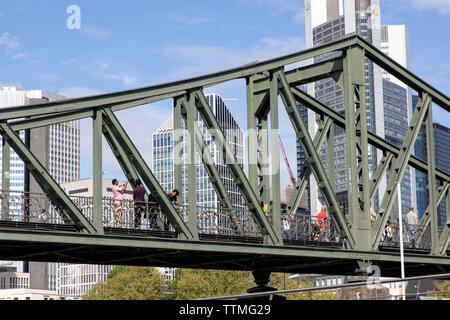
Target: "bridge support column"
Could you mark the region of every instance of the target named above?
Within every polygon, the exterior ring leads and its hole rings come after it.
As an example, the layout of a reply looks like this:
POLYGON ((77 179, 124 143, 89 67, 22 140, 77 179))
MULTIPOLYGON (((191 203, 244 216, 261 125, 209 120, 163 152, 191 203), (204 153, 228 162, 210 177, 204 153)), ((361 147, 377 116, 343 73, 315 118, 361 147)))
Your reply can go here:
POLYGON ((2 213, 1 211, 2 220, 9 220, 9 197, 10 195, 6 193, 10 188, 10 152, 11 148, 4 138, 2 138, 2 190, 4 191, 2 196, 2 213))
POLYGON ((99 234, 104 234, 103 225, 102 192, 102 120, 103 114, 101 110, 97 109, 94 114, 93 119, 93 224, 99 234))
POLYGON ((345 101, 346 141, 347 185, 348 203, 349 215, 352 226, 352 231, 356 244, 355 248, 361 250, 367 250, 370 246, 370 204, 369 181, 368 144, 367 127, 366 96, 365 92, 364 53, 361 48, 350 48, 345 52, 343 81, 345 101), (362 200, 364 205, 360 206, 362 200))
MULTIPOLYGON (((254 280, 257 285, 256 287, 251 288, 247 290, 247 293, 257 293, 269 291, 274 291, 278 289, 271 287, 267 286, 270 280, 271 271, 266 269, 255 269, 252 273, 254 277, 254 280)), ((237 299, 240 300, 286 300, 286 298, 282 296, 276 295, 267 295, 269 296, 256 297, 252 298, 252 297, 237 299)))

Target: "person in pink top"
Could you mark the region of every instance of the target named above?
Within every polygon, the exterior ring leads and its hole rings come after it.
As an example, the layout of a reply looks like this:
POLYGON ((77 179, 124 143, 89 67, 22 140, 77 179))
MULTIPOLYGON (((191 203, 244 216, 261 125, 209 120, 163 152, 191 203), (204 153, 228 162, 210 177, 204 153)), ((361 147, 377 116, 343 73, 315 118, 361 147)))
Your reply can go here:
POLYGON ((113 179, 112 181, 113 187, 112 185, 112 189, 114 200, 114 206, 115 208, 114 215, 113 219, 114 227, 120 227, 121 220, 123 213, 122 203, 124 199, 123 194, 127 188, 128 182, 124 182, 126 183, 122 186, 119 186, 119 183, 117 179, 113 179))

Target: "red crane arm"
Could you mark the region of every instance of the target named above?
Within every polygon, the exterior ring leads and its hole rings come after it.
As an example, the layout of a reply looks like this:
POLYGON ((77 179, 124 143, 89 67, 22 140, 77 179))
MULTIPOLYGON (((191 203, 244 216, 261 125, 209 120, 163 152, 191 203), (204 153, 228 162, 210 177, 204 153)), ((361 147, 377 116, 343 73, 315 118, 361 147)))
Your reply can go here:
POLYGON ((291 181, 294 187, 296 185, 296 181, 289 164, 288 159, 283 145, 280 135, 279 138, 280 147, 282 151, 284 159, 285 162, 290 176, 291 181))

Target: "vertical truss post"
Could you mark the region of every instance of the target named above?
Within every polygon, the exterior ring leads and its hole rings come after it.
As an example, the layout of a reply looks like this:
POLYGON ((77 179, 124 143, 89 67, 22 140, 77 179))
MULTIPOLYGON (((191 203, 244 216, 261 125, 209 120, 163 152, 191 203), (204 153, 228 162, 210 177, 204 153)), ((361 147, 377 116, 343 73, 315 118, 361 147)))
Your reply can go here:
MULTIPOLYGON (((194 123, 195 139, 195 144, 198 149, 202 163, 203 164, 214 189, 219 199, 225 201, 227 208, 231 209, 233 208, 233 204, 229 196, 226 188, 223 182, 219 172, 216 166, 213 158, 211 154, 208 146, 204 140, 203 135, 197 123, 194 123)), ((181 108, 181 114, 184 120, 187 121, 186 115, 187 113, 187 105, 188 103, 186 97, 177 98, 180 102, 181 108)), ((181 159, 180 162, 181 165, 181 159)))
POLYGON ((188 95, 188 101, 186 107, 187 114, 186 116, 187 138, 187 147, 188 185, 188 210, 189 228, 194 236, 194 239, 198 239, 197 220, 197 193, 196 186, 197 182, 196 177, 196 143, 195 134, 196 118, 195 120, 196 112, 196 97, 194 93, 190 92, 188 95))
POLYGON ((240 166, 228 142, 226 141, 225 136, 200 88, 196 92, 198 100, 197 109, 203 119, 206 126, 212 133, 212 137, 222 153, 226 164, 250 211, 251 211, 263 234, 268 236, 267 240, 269 244, 278 245, 282 244, 282 240, 277 235, 274 231, 262 209, 255 192, 251 186, 243 170, 240 166))
POLYGON ((279 91, 287 112, 295 131, 297 137, 305 153, 306 159, 317 182, 319 188, 324 197, 328 208, 329 216, 336 227, 341 236, 346 239, 346 246, 352 250, 356 244, 353 237, 341 211, 334 192, 333 191, 330 183, 315 146, 309 134, 305 123, 301 116, 292 91, 283 72, 278 71, 277 74, 280 80, 281 86, 279 91))
POLYGON ((111 109, 112 108, 105 108, 103 120, 105 125, 117 141, 118 147, 122 149, 122 152, 142 179, 143 182, 154 195, 156 201, 160 206, 162 211, 167 217, 170 222, 181 238, 188 239, 193 239, 194 236, 179 215, 176 209, 149 168, 130 138, 111 109))
POLYGON ((94 112, 93 119, 93 223, 98 233, 103 234, 103 224, 102 220, 103 216, 102 203, 102 140, 102 134, 103 114, 101 108, 96 108, 94 112))
MULTIPOLYGON (((310 166, 304 166, 301 171, 296 183, 295 189, 290 198, 288 202, 287 209, 291 215, 296 212, 301 200, 303 193, 306 188, 311 172, 310 166)), ((316 150, 320 150, 325 139, 328 134, 328 132, 333 125, 331 118, 325 115, 325 119, 321 121, 321 123, 317 131, 313 141, 316 150)))
POLYGON ((16 153, 22 160, 41 188, 46 194, 54 206, 58 208, 64 219, 66 214, 76 226, 81 230, 90 233, 96 233, 97 231, 95 227, 82 213, 79 208, 75 205, 64 191, 30 150, 21 139, 17 133, 5 122, 0 122, 0 133, 16 153))
POLYGON ((369 242, 370 236, 370 204, 369 181, 368 152, 367 121, 366 110, 364 60, 364 51, 358 47, 352 47, 346 50, 344 60, 344 72, 343 76, 345 103, 346 141, 346 146, 348 199, 349 216, 351 216, 352 230, 356 243, 356 248, 362 250, 368 250, 370 246, 369 242), (364 201, 365 205, 362 211, 359 205, 360 201, 364 201))
POLYGON ((259 173, 258 174, 259 179, 258 186, 259 193, 261 202, 266 206, 268 206, 270 201, 270 197, 269 164, 269 158, 268 151, 269 153, 268 142, 268 118, 267 114, 262 115, 258 116, 258 135, 257 133, 258 141, 258 158, 257 160, 259 173))
MULTIPOLYGON (((372 227, 372 247, 375 251, 378 248, 384 227, 388 218, 391 214, 393 206, 397 199, 398 186, 401 182, 404 173, 413 150, 415 141, 422 124, 427 113, 431 107, 431 97, 424 92, 420 97, 411 119, 403 142, 396 160, 389 171, 389 181, 380 206, 382 208, 386 210, 382 217, 378 216, 372 227)), ((429 160, 428 170, 429 179, 432 179, 435 183, 435 172, 434 167, 430 172, 430 162, 429 160), (432 170, 432 175, 430 178, 430 173, 432 170)), ((434 150, 429 150, 432 154, 434 162, 434 150)), ((435 184, 433 184, 432 186, 434 197, 435 184)), ((434 142, 431 136, 426 138, 431 138, 431 142, 434 142)), ((431 198, 429 203, 434 203, 431 198)))
MULTIPOLYGON (((223 182, 219 172, 217 168, 208 146, 204 140, 202 133, 196 122, 194 124, 195 138, 196 142, 195 143, 198 149, 198 153, 202 156, 200 157, 205 168, 211 183, 219 199, 225 201, 226 206, 228 209, 233 209, 233 204, 229 196, 226 188, 223 182)), ((178 98, 181 108, 181 114, 187 123, 187 100, 185 96, 178 98)), ((239 220, 236 216, 235 212, 232 210, 229 213, 231 218, 231 222, 238 232, 242 232, 242 226, 235 222, 239 220)), ((180 158, 180 165, 181 163, 181 156, 180 158)))
POLYGON ((272 203, 271 210, 272 208, 272 221, 273 227, 279 238, 282 238, 281 229, 281 213, 280 184, 280 156, 279 133, 278 104, 278 77, 271 71, 270 78, 270 121, 271 129, 270 133, 271 151, 271 165, 272 203))
POLYGON ((2 188, 3 192, 2 203, 2 220, 9 220, 9 196, 8 192, 10 189, 10 153, 11 149, 9 145, 3 137, 2 140, 2 188))
POLYGON ((246 87, 247 109, 247 128, 248 150, 248 176, 249 182, 251 186, 254 190, 258 190, 258 167, 257 162, 258 156, 257 151, 258 147, 257 134, 255 110, 254 83, 254 74, 246 78, 246 87))
MULTIPOLYGON (((420 224, 422 228, 426 228, 430 222, 431 219, 430 214, 430 204, 428 204, 427 208, 426 208, 422 217, 420 221, 420 224)), ((436 202, 437 203, 439 204, 443 199, 449 188, 449 182, 445 182, 444 185, 439 188, 438 191, 436 202)))
MULTIPOLYGON (((327 133, 327 152, 328 172, 328 176, 330 181, 331 187, 334 192, 336 192, 336 190, 335 185, 336 187, 335 178, 335 174, 334 153, 334 125, 332 122, 327 133)), ((326 121, 328 121, 330 117, 326 116, 326 121)))
MULTIPOLYGON (((446 224, 439 238, 439 252, 441 255, 445 255, 450 243, 450 191, 447 187, 446 198, 445 196, 446 210, 446 224)), ((440 201, 436 202, 440 204, 440 201)))
POLYGON ((183 141, 182 143, 183 132, 181 127, 182 115, 182 107, 182 102, 180 97, 176 97, 178 98, 174 98, 173 121, 173 149, 174 181, 174 185, 175 189, 179 190, 181 198, 183 193, 182 186, 182 174, 183 166, 182 168, 183 152, 183 141))
POLYGON ((436 187, 435 162, 435 154, 434 147, 435 149, 433 129, 432 109, 429 105, 425 121, 426 131, 426 145, 427 151, 428 173, 427 171, 428 179, 428 190, 429 206, 431 221, 431 254, 438 254, 438 242, 439 238, 438 229, 438 207, 439 203, 437 202, 436 187))

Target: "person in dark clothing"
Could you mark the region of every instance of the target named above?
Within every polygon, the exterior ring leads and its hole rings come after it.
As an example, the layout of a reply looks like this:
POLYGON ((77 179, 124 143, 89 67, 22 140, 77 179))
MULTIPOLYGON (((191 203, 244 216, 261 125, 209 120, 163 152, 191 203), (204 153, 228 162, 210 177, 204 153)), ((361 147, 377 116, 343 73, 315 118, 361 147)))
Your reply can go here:
POLYGON ((137 178, 135 182, 136 186, 133 191, 134 209, 135 213, 134 222, 134 228, 136 229, 140 229, 141 225, 141 216, 143 211, 144 213, 146 208, 145 199, 145 190, 141 185, 141 181, 137 178))
POLYGON ((170 191, 168 195, 170 202, 171 202, 175 205, 178 205, 177 196, 179 195, 179 191, 176 189, 174 189, 171 193, 170 191))
POLYGON ((148 209, 149 207, 148 213, 148 217, 147 217, 149 220, 150 229, 154 229, 157 228, 157 222, 156 224, 158 211, 158 206, 154 197, 151 193, 148 196, 148 209))

